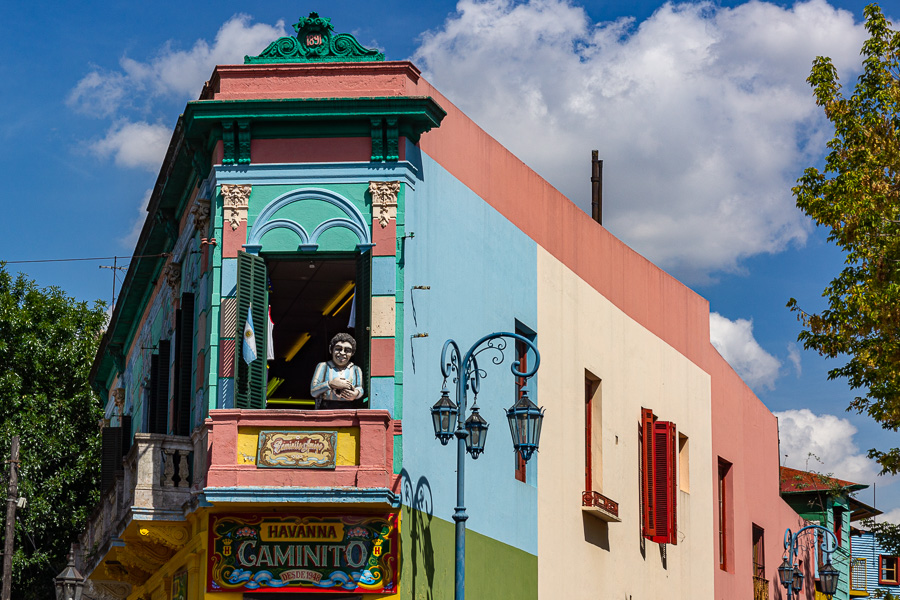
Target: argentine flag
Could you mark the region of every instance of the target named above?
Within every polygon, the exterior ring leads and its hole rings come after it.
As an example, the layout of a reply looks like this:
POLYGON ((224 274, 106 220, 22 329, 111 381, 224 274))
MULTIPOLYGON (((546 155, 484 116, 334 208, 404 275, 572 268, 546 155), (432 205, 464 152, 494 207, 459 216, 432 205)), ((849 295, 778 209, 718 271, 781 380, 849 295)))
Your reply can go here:
POLYGON ((242 353, 244 361, 249 364, 254 361, 257 357, 256 342, 255 335, 252 323, 252 304, 250 304, 248 308, 247 318, 243 333, 243 338, 242 353))

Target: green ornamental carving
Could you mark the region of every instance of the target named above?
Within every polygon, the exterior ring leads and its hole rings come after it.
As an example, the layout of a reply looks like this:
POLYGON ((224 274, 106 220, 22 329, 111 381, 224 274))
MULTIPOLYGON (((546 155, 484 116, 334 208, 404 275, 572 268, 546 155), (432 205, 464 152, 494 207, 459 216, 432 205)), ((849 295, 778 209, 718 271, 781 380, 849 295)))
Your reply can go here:
POLYGON ((351 34, 333 34, 334 29, 330 18, 322 18, 315 12, 311 12, 307 18, 302 17, 293 26, 297 37, 283 37, 273 42, 257 57, 245 56, 244 64, 286 63, 384 61, 384 54, 377 50, 364 48, 351 34))

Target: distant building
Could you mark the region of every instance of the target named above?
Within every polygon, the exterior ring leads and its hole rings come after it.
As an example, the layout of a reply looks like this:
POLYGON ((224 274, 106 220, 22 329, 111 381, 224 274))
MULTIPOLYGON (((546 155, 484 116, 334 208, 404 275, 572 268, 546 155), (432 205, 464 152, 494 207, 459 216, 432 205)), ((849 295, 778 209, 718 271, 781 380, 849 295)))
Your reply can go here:
MULTIPOLYGON (((867 488, 869 486, 814 473, 781 466, 781 492, 783 497, 805 521, 820 525, 832 531, 837 539, 838 546, 831 558, 832 564, 840 573, 838 588, 833 597, 836 600, 847 600, 853 596, 851 589, 851 551, 853 538, 851 538, 851 523, 880 514, 877 510, 864 504, 852 497, 853 493, 867 488)), ((817 545, 813 563, 808 566, 807 582, 817 578, 819 568, 824 564, 822 551, 817 545)))
POLYGON ((455 450, 435 442, 429 410, 445 384, 439 368, 444 340, 454 337, 465 348, 489 332, 508 331, 535 341, 542 356, 539 373, 526 384, 505 369, 535 360, 520 344, 496 345, 479 357, 481 415, 493 426, 485 454, 467 465, 467 591, 470 598, 755 598, 780 598, 777 577, 784 529, 803 523, 778 494, 777 422, 709 343, 709 303, 622 243, 494 140, 428 83, 410 61, 388 62, 314 13, 296 23, 297 37, 282 38, 242 65, 217 66, 197 101, 188 103, 173 133, 123 287, 90 376, 107 404, 101 503, 80 539, 77 567, 90 577, 89 598, 252 599, 271 592, 302 594, 308 600, 362 596, 449 599, 453 588, 455 450), (363 396, 317 411, 309 383, 339 331, 354 334, 363 396), (546 411, 540 450, 526 465, 512 451, 503 413, 525 388, 546 411))
POLYGON ((850 597, 883 597, 886 591, 897 597, 900 597, 900 558, 892 554, 880 544, 872 532, 853 529, 851 533, 851 576, 850 597))

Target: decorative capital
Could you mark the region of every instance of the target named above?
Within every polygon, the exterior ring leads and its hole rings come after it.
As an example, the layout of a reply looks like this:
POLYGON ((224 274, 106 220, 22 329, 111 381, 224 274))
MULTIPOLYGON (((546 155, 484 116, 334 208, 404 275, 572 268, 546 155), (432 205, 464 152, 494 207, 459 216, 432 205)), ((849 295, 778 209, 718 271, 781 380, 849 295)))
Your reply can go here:
POLYGON ((205 236, 207 230, 210 217, 210 208, 211 204, 209 199, 198 196, 191 208, 191 214, 193 217, 196 230, 203 236, 205 236))
POLYGON ((226 212, 226 216, 233 230, 237 229, 241 221, 246 221, 250 195, 252 185, 222 184, 221 189, 224 199, 224 205, 226 212))
POLYGON ((377 214, 379 222, 382 228, 386 227, 391 219, 396 219, 396 215, 400 185, 400 181, 382 182, 371 181, 369 185, 369 191, 372 197, 373 203, 373 208, 377 208, 378 212, 377 214))
POLYGON ((172 262, 167 265, 164 272, 164 276, 167 284, 169 286, 173 296, 177 296, 180 287, 181 279, 181 263, 172 262))
POLYGON ((315 12, 311 12, 307 18, 302 17, 293 26, 297 37, 282 37, 272 43, 257 57, 245 56, 244 64, 275 63, 344 62, 384 61, 384 54, 374 49, 367 49, 360 44, 353 35, 345 33, 334 35, 330 18, 322 18, 315 12))

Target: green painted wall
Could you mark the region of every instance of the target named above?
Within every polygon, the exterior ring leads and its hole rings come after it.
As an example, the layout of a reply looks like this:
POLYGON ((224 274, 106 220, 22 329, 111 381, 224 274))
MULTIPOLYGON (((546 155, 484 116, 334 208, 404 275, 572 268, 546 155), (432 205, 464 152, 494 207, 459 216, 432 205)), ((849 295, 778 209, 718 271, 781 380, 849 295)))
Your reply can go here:
MULTIPOLYGON (((452 600, 454 593, 454 523, 431 516, 424 512, 403 506, 401 520, 401 556, 400 597, 406 600, 452 600)), ((466 531, 466 597, 489 600, 528 600, 537 598, 537 557, 472 531, 466 531)))

